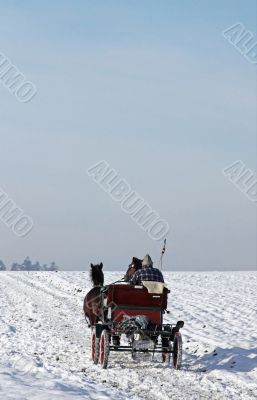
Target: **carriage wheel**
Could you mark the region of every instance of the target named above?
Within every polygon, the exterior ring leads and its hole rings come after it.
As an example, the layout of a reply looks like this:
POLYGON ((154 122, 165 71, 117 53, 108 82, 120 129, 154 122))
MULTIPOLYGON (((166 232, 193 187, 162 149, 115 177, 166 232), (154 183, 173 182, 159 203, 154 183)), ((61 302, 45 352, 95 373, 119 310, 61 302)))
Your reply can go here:
POLYGON ((100 363, 102 368, 106 369, 108 364, 109 350, 110 343, 109 340, 109 334, 107 330, 105 329, 104 329, 101 334, 100 341, 100 363))
POLYGON ((93 327, 92 331, 91 340, 91 356, 94 364, 97 364, 99 360, 100 350, 100 339, 96 337, 96 331, 94 327, 93 327))
POLYGON ((175 335, 173 343, 173 365, 175 369, 179 369, 181 368, 182 358, 182 337, 179 331, 175 335))

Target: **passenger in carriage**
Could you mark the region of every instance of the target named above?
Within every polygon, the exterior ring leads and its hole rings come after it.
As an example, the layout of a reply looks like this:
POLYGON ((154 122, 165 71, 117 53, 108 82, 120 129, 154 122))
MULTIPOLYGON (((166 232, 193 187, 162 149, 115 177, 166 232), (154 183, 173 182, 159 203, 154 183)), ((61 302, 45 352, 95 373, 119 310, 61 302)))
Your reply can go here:
POLYGON ((135 285, 141 284, 143 280, 144 281, 150 281, 163 282, 164 284, 164 279, 162 274, 160 270, 156 268, 153 267, 153 263, 151 257, 147 254, 144 258, 142 264, 142 269, 137 270, 134 275, 130 278, 129 283, 135 285))

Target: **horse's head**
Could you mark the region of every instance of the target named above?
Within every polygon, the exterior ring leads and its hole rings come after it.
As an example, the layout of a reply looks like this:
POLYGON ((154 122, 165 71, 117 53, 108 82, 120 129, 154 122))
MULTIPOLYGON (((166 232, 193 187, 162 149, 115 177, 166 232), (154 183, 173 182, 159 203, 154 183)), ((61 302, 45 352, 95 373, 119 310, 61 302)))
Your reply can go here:
POLYGON ((94 286, 103 286, 104 282, 104 275, 102 270, 103 268, 103 263, 102 263, 94 265, 92 264, 91 263, 90 277, 92 282, 94 286))
POLYGON ((128 267, 128 269, 125 275, 124 276, 124 280, 125 282, 129 281, 129 279, 133 276, 136 271, 142 268, 142 260, 135 257, 133 257, 132 260, 131 264, 128 267))

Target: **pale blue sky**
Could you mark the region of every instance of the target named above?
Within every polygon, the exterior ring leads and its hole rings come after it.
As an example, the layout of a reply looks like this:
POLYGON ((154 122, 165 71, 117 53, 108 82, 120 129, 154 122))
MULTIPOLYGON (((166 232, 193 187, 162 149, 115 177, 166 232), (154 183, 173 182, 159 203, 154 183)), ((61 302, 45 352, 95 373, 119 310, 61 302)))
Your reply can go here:
POLYGON ((103 261, 105 268, 125 268, 133 255, 140 257, 149 252, 154 260, 158 260, 161 244, 151 240, 85 173, 88 166, 104 158, 120 173, 171 226, 164 263, 167 269, 256 269, 256 207, 222 175, 221 170, 227 165, 239 159, 256 172, 256 66, 249 63, 222 35, 222 31, 239 21, 256 36, 256 2, 251 0, 243 1, 188 1, 85 0, 73 2, 0 1, 0 49, 37 87, 38 93, 30 103, 22 104, 0 83, 1 119, 0 171, 0 185, 34 220, 35 228, 27 238, 18 238, 0 222, 0 256, 8 265, 13 261, 20 261, 27 255, 42 262, 49 262, 53 259, 65 269, 87 269, 90 262, 103 261))

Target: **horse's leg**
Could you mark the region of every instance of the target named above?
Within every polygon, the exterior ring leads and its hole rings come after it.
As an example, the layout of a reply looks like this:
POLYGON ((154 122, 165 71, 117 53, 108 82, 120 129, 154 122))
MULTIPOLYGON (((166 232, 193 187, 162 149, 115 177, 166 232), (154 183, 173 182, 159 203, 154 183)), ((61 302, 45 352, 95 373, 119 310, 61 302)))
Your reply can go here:
POLYGON ((94 312, 94 308, 93 306, 91 307, 85 307, 84 311, 85 315, 85 317, 87 324, 89 328, 93 326, 97 321, 98 317, 97 313, 94 312))
POLYGON ((89 328, 92 326, 92 319, 91 314, 92 314, 87 297, 87 295, 84 300, 83 310, 84 312, 86 322, 89 328))
POLYGON ((90 328, 92 324, 90 323, 90 319, 88 315, 86 313, 85 315, 85 319, 88 326, 88 328, 90 328))

